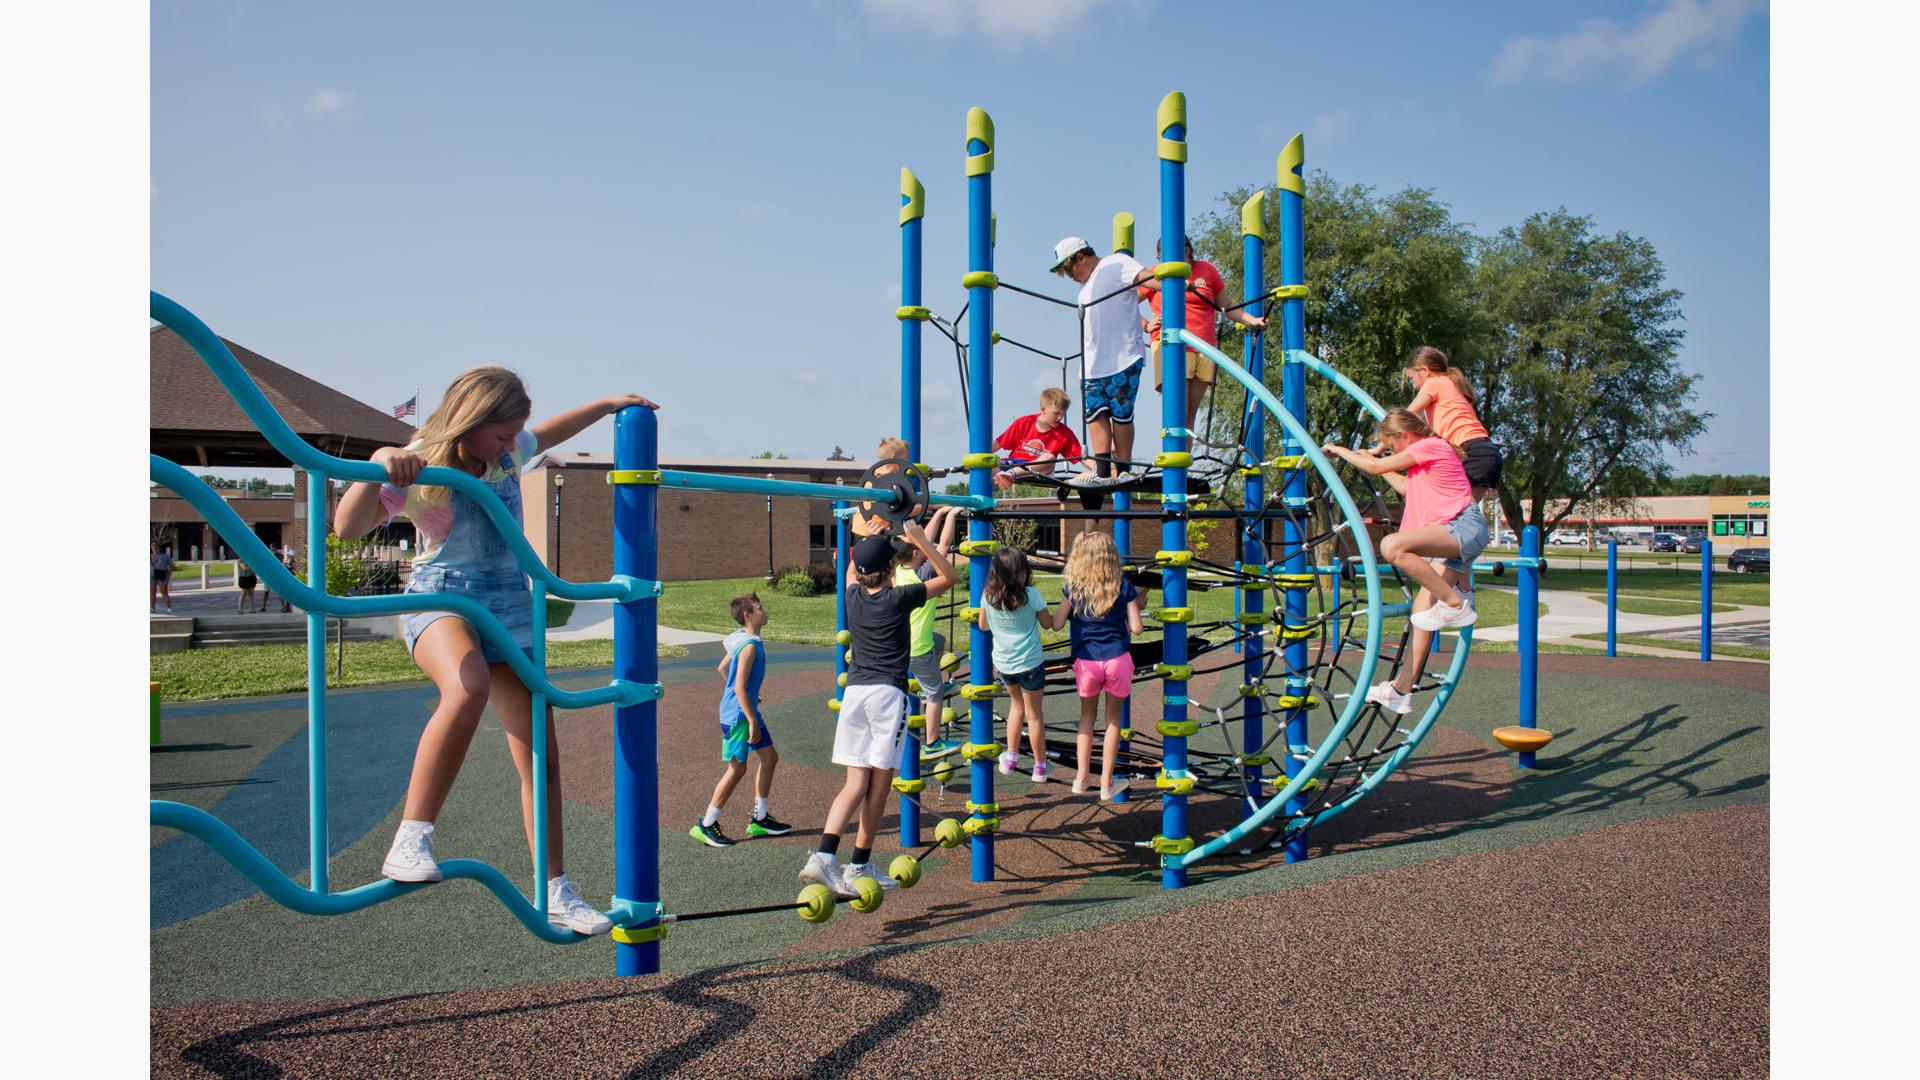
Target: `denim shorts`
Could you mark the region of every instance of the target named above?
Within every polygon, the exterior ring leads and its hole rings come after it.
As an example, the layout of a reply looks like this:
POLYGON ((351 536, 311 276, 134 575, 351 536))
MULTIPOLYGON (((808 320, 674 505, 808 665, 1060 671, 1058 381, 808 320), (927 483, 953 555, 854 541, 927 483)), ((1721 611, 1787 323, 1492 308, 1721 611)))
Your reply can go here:
POLYGON ((1016 686, 1030 692, 1036 692, 1044 689, 1047 675, 1044 664, 1030 670, 1016 673, 996 672, 1002 682, 1011 688, 1016 686))
POLYGON ((1083 379, 1082 386, 1084 416, 1088 420, 1096 419, 1103 413, 1108 413, 1114 423, 1132 423, 1144 364, 1137 358, 1129 368, 1111 375, 1092 379, 1083 379))
POLYGON ((1446 560, 1446 568, 1462 573, 1470 572, 1472 562, 1480 556, 1489 543, 1489 531, 1484 517, 1477 504, 1471 504, 1444 527, 1460 548, 1460 556, 1446 560))
MULTIPOLYGON (((440 567, 428 565, 414 568, 406 591, 410 594, 440 592, 463 596, 475 601, 500 620, 517 646, 530 655, 532 639, 532 604, 530 588, 523 575, 517 580, 495 577, 471 577, 440 567)), ((449 611, 426 611, 402 615, 402 630, 410 654, 425 627, 440 619, 461 617, 449 611)), ((483 636, 478 628, 468 624, 488 663, 505 663, 508 657, 497 644, 483 636)))

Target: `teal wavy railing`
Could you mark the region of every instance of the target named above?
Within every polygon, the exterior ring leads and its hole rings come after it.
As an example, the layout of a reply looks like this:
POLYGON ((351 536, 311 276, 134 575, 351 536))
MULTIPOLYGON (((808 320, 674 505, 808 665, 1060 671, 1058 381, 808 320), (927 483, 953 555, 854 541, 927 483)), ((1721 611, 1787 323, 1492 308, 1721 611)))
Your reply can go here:
POLYGON ((308 612, 309 669, 310 887, 298 886, 226 824, 198 808, 163 800, 150 801, 150 823, 182 831, 204 842, 270 898, 294 910, 315 915, 345 915, 421 887, 384 880, 335 894, 328 882, 324 658, 321 654, 324 619, 378 616, 437 610, 457 613, 500 650, 510 668, 532 692, 532 767, 535 791, 534 901, 529 902, 498 869, 473 860, 453 859, 440 863, 444 877, 474 879, 495 894, 518 921, 544 940, 563 943, 585 939, 546 922, 548 861, 546 780, 547 702, 566 708, 633 705, 658 699, 660 686, 617 679, 592 690, 567 691, 552 683, 544 666, 547 593, 570 599, 609 599, 626 604, 659 596, 660 584, 619 574, 607 582, 575 583, 554 575, 541 561, 500 499, 475 477, 451 468, 423 468, 416 482, 461 490, 486 514, 535 585, 532 653, 521 651, 498 619, 468 597, 439 592, 367 597, 335 597, 324 588, 325 493, 331 478, 376 483, 389 479, 382 465, 331 456, 297 437, 216 333, 184 307, 157 293, 150 293, 150 316, 180 336, 195 351, 270 445, 309 476, 310 582, 289 572, 216 492, 179 465, 150 454, 150 478, 190 503, 267 585, 308 612))
MULTIPOLYGON (((1274 416, 1297 443, 1334 498, 1355 540, 1364 575, 1368 616, 1364 650, 1356 680, 1358 686, 1368 685, 1379 655, 1383 610, 1379 569, 1363 517, 1331 465, 1301 421, 1292 416, 1269 390, 1236 362, 1189 331, 1167 328, 1163 332, 1212 360, 1218 368, 1240 383, 1248 395, 1274 416)), ((1325 765, 1366 704, 1362 693, 1354 693, 1314 752, 1265 803, 1232 828, 1179 857, 1180 865, 1189 866, 1222 850, 1264 825, 1296 797, 1325 765)))

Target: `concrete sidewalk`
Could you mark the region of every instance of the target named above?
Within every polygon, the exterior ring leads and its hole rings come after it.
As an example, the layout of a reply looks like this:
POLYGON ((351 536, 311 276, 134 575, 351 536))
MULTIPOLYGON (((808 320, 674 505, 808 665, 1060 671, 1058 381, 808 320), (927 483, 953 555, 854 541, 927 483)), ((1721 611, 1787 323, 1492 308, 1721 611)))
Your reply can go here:
MULTIPOLYGON (((566 626, 548 631, 549 641, 569 641, 607 639, 613 638, 613 622, 614 602, 610 600, 577 601, 566 626)), ((679 629, 662 626, 658 630, 658 643, 670 645, 687 645, 723 641, 725 636, 720 634, 679 629)))

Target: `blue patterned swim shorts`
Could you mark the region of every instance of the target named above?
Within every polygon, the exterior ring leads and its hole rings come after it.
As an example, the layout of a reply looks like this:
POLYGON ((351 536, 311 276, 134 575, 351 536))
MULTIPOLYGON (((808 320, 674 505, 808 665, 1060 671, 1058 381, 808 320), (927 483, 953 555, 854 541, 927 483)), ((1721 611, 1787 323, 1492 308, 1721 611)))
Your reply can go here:
POLYGON ((1144 367, 1142 360, 1137 359, 1130 367, 1112 375, 1099 378, 1082 380, 1082 391, 1086 420, 1097 419, 1102 413, 1109 414, 1115 423, 1131 423, 1144 367))

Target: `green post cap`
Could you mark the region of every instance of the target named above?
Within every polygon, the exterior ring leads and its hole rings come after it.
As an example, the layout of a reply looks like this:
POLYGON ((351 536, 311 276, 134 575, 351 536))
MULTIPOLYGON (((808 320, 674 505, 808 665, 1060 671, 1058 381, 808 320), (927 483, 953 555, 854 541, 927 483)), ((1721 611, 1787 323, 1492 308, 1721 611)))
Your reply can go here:
POLYGON ((901 172, 901 187, 902 203, 899 213, 899 222, 903 227, 907 222, 924 217, 925 188, 909 169, 902 167, 901 172))
POLYGON ((1187 123, 1186 100, 1182 92, 1174 91, 1166 95, 1159 104, 1156 116, 1156 130, 1159 137, 1159 157, 1164 161, 1187 162, 1187 148, 1185 138, 1185 128, 1187 123), (1181 139, 1168 138, 1167 131, 1176 124, 1182 128, 1181 139))
POLYGON ((1304 182, 1302 176, 1304 157, 1303 135, 1297 133, 1286 145, 1278 156, 1276 163, 1278 188, 1304 197, 1304 182))
POLYGON ((1259 237, 1264 240, 1264 190, 1258 190, 1243 205, 1241 209, 1241 222, 1243 236, 1259 237))
POLYGON ((1134 233, 1135 219, 1131 213, 1123 211, 1115 214, 1112 221, 1112 250, 1130 252, 1134 251, 1134 233))
POLYGON ((968 149, 966 165, 966 176, 991 174, 994 166, 994 128, 989 115, 982 109, 975 107, 969 109, 966 120, 966 145, 968 149), (987 147, 984 152, 975 155, 971 150, 971 143, 977 139, 987 147))

